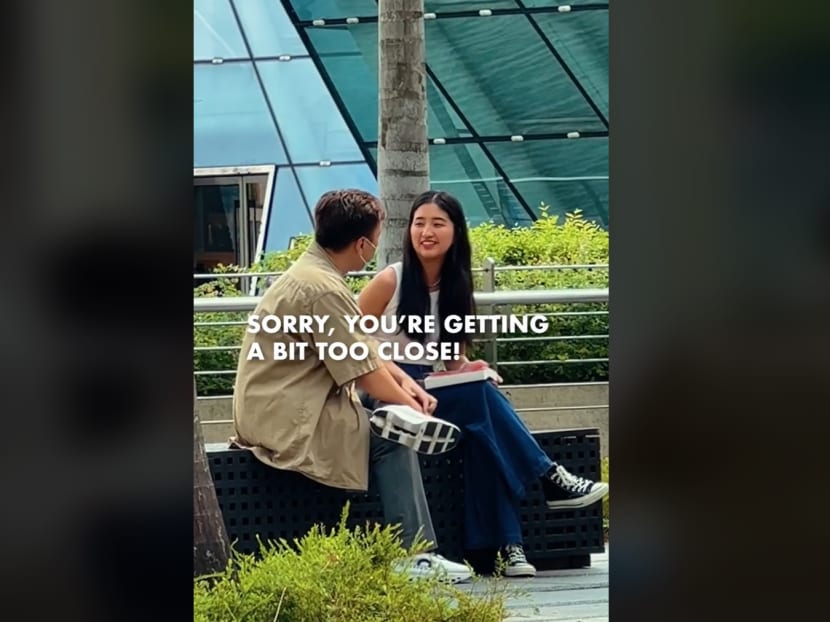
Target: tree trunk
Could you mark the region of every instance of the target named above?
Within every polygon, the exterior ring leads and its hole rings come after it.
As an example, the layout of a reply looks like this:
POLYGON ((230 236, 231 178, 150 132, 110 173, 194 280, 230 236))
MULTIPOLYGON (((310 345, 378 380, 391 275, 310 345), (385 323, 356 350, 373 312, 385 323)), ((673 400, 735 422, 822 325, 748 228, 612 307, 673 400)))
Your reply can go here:
POLYGON ((194 540, 193 548, 194 554, 194 576, 201 576, 226 569, 229 557, 228 540, 222 515, 219 506, 208 464, 200 420, 196 406, 196 387, 194 378, 194 397, 193 414, 194 432, 193 436, 194 520, 193 530, 194 540))
POLYGON ((379 0, 379 73, 378 176, 380 198, 387 211, 387 221, 380 245, 377 262, 379 269, 402 258, 402 245, 408 222, 409 209, 414 198, 429 189, 429 168, 427 127, 424 18, 424 0, 379 0))

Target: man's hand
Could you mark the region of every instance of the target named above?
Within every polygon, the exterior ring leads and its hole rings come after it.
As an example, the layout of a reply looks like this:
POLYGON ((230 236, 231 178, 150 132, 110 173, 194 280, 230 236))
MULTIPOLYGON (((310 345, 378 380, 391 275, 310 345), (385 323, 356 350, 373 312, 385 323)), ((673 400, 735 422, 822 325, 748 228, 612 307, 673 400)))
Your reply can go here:
POLYGON ((435 410, 437 406, 437 399, 427 393, 424 389, 396 364, 391 361, 386 361, 386 366, 389 372, 404 392, 418 402, 424 414, 431 415, 435 410))
POLYGON ((411 390, 405 389, 398 379, 394 377, 386 367, 381 367, 359 377, 356 382, 358 388, 373 398, 381 402, 406 405, 420 412, 428 413, 424 404, 417 400, 411 390))
POLYGON ((415 399, 421 406, 425 414, 430 415, 434 412, 437 406, 437 399, 429 394, 415 381, 406 374, 400 380, 400 384, 401 388, 415 399))

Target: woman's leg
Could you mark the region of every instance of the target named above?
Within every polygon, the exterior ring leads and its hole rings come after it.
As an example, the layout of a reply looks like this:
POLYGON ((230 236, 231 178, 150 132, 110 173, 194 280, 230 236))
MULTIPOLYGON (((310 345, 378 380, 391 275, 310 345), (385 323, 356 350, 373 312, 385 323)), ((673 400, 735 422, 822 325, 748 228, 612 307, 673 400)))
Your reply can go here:
POLYGON ((434 392, 439 399, 436 415, 456 424, 465 431, 481 440, 482 446, 489 449, 512 493, 517 500, 526 495, 528 485, 540 477, 548 509, 576 509, 586 507, 602 499, 608 492, 608 485, 571 474, 565 467, 552 461, 541 448, 509 402, 494 385, 488 382, 478 382, 439 389, 434 392))
MULTIPOLYGON (((501 548, 509 544, 518 544, 522 542, 521 526, 518 503, 513 497, 497 463, 492 457, 492 450, 476 436, 462 430, 463 437, 465 492, 465 546, 469 549, 501 548)), ((431 369, 424 366, 401 364, 401 369, 416 381, 422 379, 431 369)), ((436 416, 442 417, 449 416, 451 422, 455 418, 452 411, 446 406, 442 406, 439 397, 439 408, 442 414, 436 411, 436 416)), ((458 408, 453 404, 452 409, 458 408)))
POLYGON ((517 501, 526 495, 527 487, 548 471, 554 464, 541 448, 509 402, 494 385, 485 381, 435 389, 434 393, 438 400, 436 415, 461 427, 476 449, 488 456, 504 481, 511 496, 517 501))
POLYGON ((490 449, 474 435, 467 435, 462 445, 464 454, 465 522, 465 544, 468 549, 502 548, 510 544, 522 544, 522 536, 519 503, 512 493, 490 449))

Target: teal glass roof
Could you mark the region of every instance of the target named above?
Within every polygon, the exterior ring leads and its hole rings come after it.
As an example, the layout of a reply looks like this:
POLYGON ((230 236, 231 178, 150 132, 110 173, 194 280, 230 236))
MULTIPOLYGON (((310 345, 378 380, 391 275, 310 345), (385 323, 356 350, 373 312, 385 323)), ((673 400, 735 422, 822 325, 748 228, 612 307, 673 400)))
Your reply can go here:
MULTIPOLYGON (((537 217, 544 202, 553 214, 577 210, 606 227, 608 223, 608 4, 573 2, 566 11, 548 0, 425 0, 425 10, 436 14, 425 22, 429 138, 444 138, 447 144, 430 144, 431 185, 458 195, 472 224, 490 220, 511 226, 527 224, 537 217)), ((377 89, 377 4, 375 0, 194 0, 194 167, 277 165, 272 218, 302 225, 321 192, 342 185, 376 191, 377 89)))

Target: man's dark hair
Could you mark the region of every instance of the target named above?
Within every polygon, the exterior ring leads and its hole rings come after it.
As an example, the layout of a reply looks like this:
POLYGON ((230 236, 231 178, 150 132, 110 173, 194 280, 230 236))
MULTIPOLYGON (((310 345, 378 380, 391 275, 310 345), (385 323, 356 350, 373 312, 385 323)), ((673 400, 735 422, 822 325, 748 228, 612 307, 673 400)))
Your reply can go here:
POLYGON ((328 191, 320 197, 314 209, 315 229, 315 240, 320 246, 336 251, 342 250, 351 243, 365 236, 369 237, 378 225, 385 217, 385 212, 379 199, 370 193, 355 189, 328 191))

